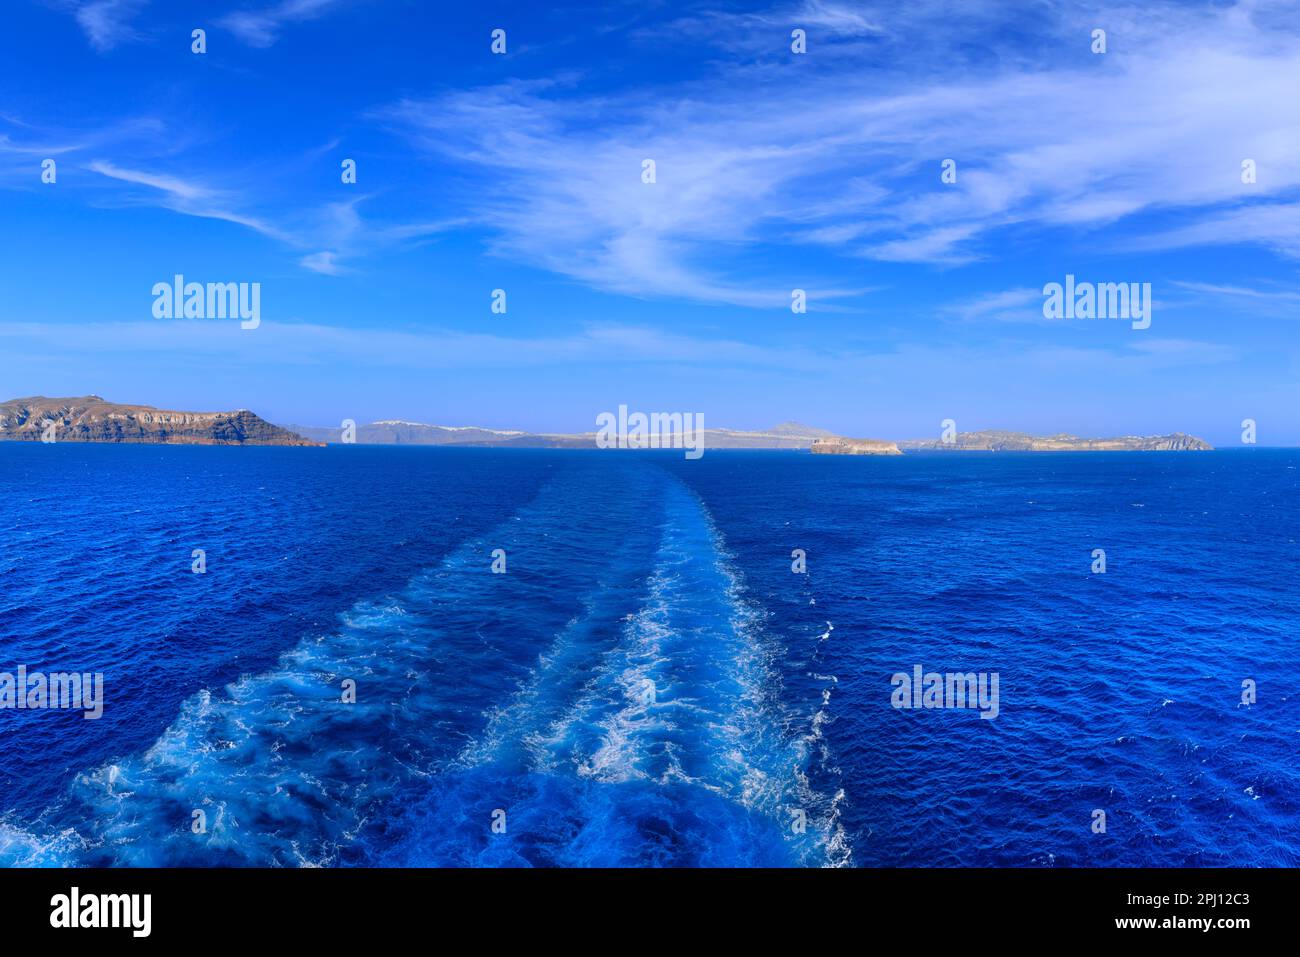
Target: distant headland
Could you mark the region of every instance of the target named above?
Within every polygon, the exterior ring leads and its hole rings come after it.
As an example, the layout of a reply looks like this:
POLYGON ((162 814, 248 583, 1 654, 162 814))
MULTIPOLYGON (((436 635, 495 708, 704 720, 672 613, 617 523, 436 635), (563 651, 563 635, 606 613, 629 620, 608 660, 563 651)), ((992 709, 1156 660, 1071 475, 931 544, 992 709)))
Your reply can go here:
POLYGON ((907 452, 963 452, 1050 451, 1192 451, 1213 450, 1212 446, 1203 440, 1181 432, 1158 436, 1132 436, 1092 439, 1062 433, 1044 437, 1033 436, 1027 433, 996 430, 986 430, 966 433, 954 433, 950 439, 922 439, 893 442, 872 439, 824 438, 816 440, 811 447, 813 454, 895 455, 907 452))
POLYGON ((1085 438, 1063 433, 1042 437, 1020 432, 992 430, 954 434, 951 441, 937 440, 914 440, 899 442, 899 448, 908 451, 1175 451, 1194 451, 1213 450, 1213 446, 1201 439, 1181 432, 1154 436, 1128 436, 1109 438, 1085 438))
POLYGON ((815 454, 862 455, 901 455, 902 453, 896 442, 872 439, 858 439, 837 437, 815 439, 810 450, 815 454))
POLYGON ((166 410, 140 405, 127 405, 109 402, 95 395, 73 398, 49 398, 41 396, 9 400, 0 404, 0 440, 16 440, 66 442, 213 445, 308 446, 319 444, 278 426, 269 423, 247 410, 223 412, 193 412, 166 410))
MULTIPOLYGON (((94 395, 71 398, 31 397, 0 402, 0 440, 225 445, 317 446, 347 442, 364 445, 409 445, 514 448, 597 448, 597 433, 538 433, 467 426, 446 426, 391 419, 344 427, 277 426, 244 409, 224 412, 190 412, 114 403, 94 395)), ((1157 436, 1090 439, 1067 434, 1040 437, 1020 432, 990 430, 954 434, 948 439, 889 440, 841 437, 830 431, 791 421, 763 430, 701 429, 703 449, 765 449, 808 450, 815 454, 854 455, 899 455, 906 452, 999 451, 1209 451, 1213 446, 1196 437, 1179 432, 1157 436)))

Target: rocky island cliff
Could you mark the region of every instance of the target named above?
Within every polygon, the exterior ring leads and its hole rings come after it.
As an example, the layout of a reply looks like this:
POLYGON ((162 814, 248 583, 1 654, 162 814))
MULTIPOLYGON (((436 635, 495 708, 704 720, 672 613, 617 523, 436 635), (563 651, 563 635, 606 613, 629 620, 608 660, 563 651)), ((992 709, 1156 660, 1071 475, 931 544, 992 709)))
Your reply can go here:
POLYGON ((147 406, 118 404, 92 395, 75 398, 48 398, 43 396, 15 399, 0 403, 0 440, 38 441, 48 434, 56 442, 140 443, 172 444, 310 446, 319 444, 264 420, 248 410, 221 412, 190 412, 159 409, 147 406))
POLYGON ((811 452, 815 454, 869 455, 902 455, 901 451, 896 443, 890 441, 871 439, 833 438, 818 438, 812 443, 811 452))
POLYGON ((1126 436, 1110 438, 1084 438, 1064 433, 1042 437, 1020 432, 993 430, 980 431, 956 434, 950 443, 939 440, 910 440, 898 442, 898 446, 905 451, 1194 451, 1214 449, 1210 444, 1194 436, 1179 432, 1155 436, 1126 436))

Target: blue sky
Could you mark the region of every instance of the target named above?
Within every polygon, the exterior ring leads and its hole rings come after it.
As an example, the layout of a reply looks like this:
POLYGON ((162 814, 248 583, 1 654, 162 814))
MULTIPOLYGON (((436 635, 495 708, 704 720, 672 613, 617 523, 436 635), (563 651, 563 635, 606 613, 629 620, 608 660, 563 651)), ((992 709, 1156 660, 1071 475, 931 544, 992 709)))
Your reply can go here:
POLYGON ((1293 3, 1194 4, 934 3, 596 3, 541 10, 536 3, 437 5, 397 0, 266 0, 196 3, 137 0, 13 0, 0 36, 0 396, 99 394, 112 400, 190 409, 250 408, 273 421, 320 424, 388 418, 537 430, 590 430, 601 410, 700 411, 707 425, 754 429, 791 418, 852 435, 898 438, 938 434, 939 423, 1096 435, 1190 431, 1218 444, 1238 444, 1242 418, 1257 419, 1260 444, 1300 444, 1300 94, 1300 7, 1293 3), (1043 286, 1070 273, 1093 282, 1151 282, 1155 302, 1152 325, 1042 318, 1043 286), (153 319, 151 287, 178 272, 195 281, 261 282, 263 323, 153 319), (808 313, 790 312, 791 289, 807 289, 808 313), (807 30, 807 54, 790 52, 792 29, 807 30), (492 29, 506 29, 507 54, 490 52, 492 29), (344 158, 357 161, 357 184, 339 182, 344 158), (193 28, 207 30, 207 53, 190 52, 193 28), (40 182, 44 158, 57 161, 57 183, 40 182), (495 288, 507 290, 507 314, 490 311, 495 288), (1241 183, 1242 160, 1256 161, 1257 183, 1241 183), (957 183, 941 183, 940 164, 955 159, 957 183), (1095 28, 1106 30, 1107 52, 1090 52, 1095 28), (640 181, 644 158, 655 159, 657 182, 640 181))

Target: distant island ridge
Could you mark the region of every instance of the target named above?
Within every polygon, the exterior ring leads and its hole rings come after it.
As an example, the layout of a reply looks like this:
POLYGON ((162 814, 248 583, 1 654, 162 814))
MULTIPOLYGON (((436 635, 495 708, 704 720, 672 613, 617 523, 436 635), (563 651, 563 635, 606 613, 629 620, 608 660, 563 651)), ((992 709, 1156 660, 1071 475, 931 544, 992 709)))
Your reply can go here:
MULTIPOLYGON (((531 433, 522 431, 434 425, 398 420, 385 420, 356 426, 356 444, 400 444, 547 448, 596 448, 597 432, 575 433, 531 433)), ((703 446, 710 449, 809 449, 818 438, 834 438, 832 431, 786 422, 766 430, 737 430, 706 428, 702 430, 703 446)), ((287 429, 314 440, 333 444, 342 441, 342 428, 287 425, 287 429)))
MULTIPOLYGON (((38 441, 51 433, 54 441, 209 445, 318 446, 343 442, 343 427, 275 425, 244 409, 221 412, 190 412, 111 402, 92 395, 68 398, 29 397, 0 402, 0 440, 38 441)), ((948 441, 941 439, 892 440, 842 437, 831 431, 789 421, 765 430, 702 429, 704 449, 788 449, 835 455, 900 455, 906 452, 1095 451, 1211 451, 1211 444, 1179 431, 1168 435, 1083 438, 1065 433, 1040 437, 1021 432, 991 430, 957 433, 948 441)), ((355 426, 355 444, 523 448, 596 448, 596 433, 536 433, 469 426, 442 426, 390 418, 355 426)))
POLYGON ((1063 433, 1042 437, 1020 432, 996 430, 985 430, 965 433, 956 433, 949 443, 942 440, 914 440, 899 442, 899 448, 908 451, 1172 451, 1195 451, 1212 450, 1213 446, 1201 439, 1181 432, 1155 436, 1127 436, 1108 438, 1085 438, 1063 433))
POLYGON ((73 398, 49 398, 41 396, 9 400, 0 404, 0 440, 21 440, 40 441, 48 435, 56 442, 182 444, 190 445, 253 445, 308 446, 321 444, 267 422, 248 410, 220 412, 189 412, 157 409, 149 406, 113 403, 95 395, 73 398))

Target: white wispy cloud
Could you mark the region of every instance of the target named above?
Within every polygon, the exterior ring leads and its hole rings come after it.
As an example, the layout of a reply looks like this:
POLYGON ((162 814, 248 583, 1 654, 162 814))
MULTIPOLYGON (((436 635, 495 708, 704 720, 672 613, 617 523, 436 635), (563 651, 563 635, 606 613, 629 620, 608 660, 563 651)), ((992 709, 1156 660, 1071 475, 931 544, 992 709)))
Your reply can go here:
POLYGON ((339 275, 344 271, 342 266, 338 263, 336 254, 330 251, 321 251, 302 257, 299 264, 309 270, 326 275, 339 275))
POLYGON ((1196 281, 1173 281, 1172 285, 1197 293, 1256 301, 1280 303, 1300 303, 1300 292, 1292 290, 1262 289, 1244 286, 1207 283, 1196 281))
MULTIPOLYGON (((1009 227, 1080 234, 1124 223, 1124 241, 1134 242, 1136 214, 1178 213, 1183 225, 1166 233, 1149 226, 1151 247, 1254 241, 1288 253, 1300 249, 1300 218, 1286 198, 1300 189, 1300 100, 1292 92, 1300 70, 1300 35, 1275 28, 1267 3, 1187 9, 1165 3, 1143 10, 1118 4, 1084 13, 1058 3, 1043 3, 1057 56, 1003 55, 998 32, 963 36, 985 61, 953 67, 917 58, 909 75, 855 73, 841 58, 834 71, 792 70, 784 33, 763 34, 780 58, 725 67, 707 78, 641 91, 583 97, 562 78, 544 83, 516 82, 392 104, 378 114, 431 153, 451 157, 481 176, 482 190, 468 195, 466 214, 494 231, 494 250, 607 290, 768 307, 787 300, 796 277, 779 276, 748 256, 779 244, 812 243, 849 258, 952 266, 985 258, 994 232, 1009 227), (1089 30, 1100 22, 1111 31, 1110 53, 1088 53, 1089 30), (1256 185, 1239 181, 1241 159, 1254 158, 1261 172, 1256 185), (958 163, 958 183, 940 184, 940 162, 949 157, 958 163), (641 183, 641 162, 657 163, 657 184, 641 183)), ((917 14, 903 6, 804 7, 803 18, 821 16, 828 28, 885 35, 901 45, 913 37, 917 14)), ((756 13, 734 14, 737 29, 752 32, 756 13)), ((799 9, 769 18, 788 26, 799 9)), ((994 16, 982 3, 969 16, 994 16)), ((725 25, 728 13, 708 14, 725 25)))
POLYGON ((1281 288, 1276 283, 1260 287, 1245 285, 1176 280, 1169 284, 1176 290, 1183 290, 1190 294, 1189 299, 1201 308, 1210 307, 1219 316, 1238 316, 1247 321, 1264 318, 1288 321, 1300 320, 1300 293, 1294 285, 1290 288, 1281 288))
POLYGON ((0 114, 0 188, 29 188, 38 181, 40 158, 58 158, 60 167, 67 161, 75 165, 80 157, 89 152, 129 143, 156 139, 161 127, 157 121, 148 117, 137 117, 108 122, 101 125, 54 130, 43 123, 35 123, 10 114, 0 114))
POLYGON ((982 295, 951 304, 944 312, 964 322, 992 321, 1005 322, 1047 322, 1042 313, 1043 295, 1040 288, 1019 288, 982 295))
POLYGON ((26 144, 13 142, 6 134, 0 134, 0 153, 18 154, 28 156, 55 156, 75 151, 81 148, 81 144, 72 143, 62 144, 26 144))
POLYGON ((93 48, 100 52, 107 52, 122 43, 139 38, 132 22, 146 4, 148 0, 74 0, 64 5, 71 11, 93 48))
POLYGON ((705 42, 733 52, 754 55, 769 53, 773 49, 772 38, 787 42, 793 28, 804 29, 813 47, 828 40, 838 41, 880 36, 887 32, 884 21, 869 4, 836 2, 832 0, 803 0, 797 3, 786 3, 769 8, 740 11, 733 9, 713 9, 697 10, 651 25, 641 25, 632 32, 640 39, 686 39, 705 42))
POLYGON ((826 30, 836 35, 864 35, 884 32, 879 23, 865 16, 862 5, 830 2, 826 0, 805 0, 793 13, 782 18, 783 22, 792 22, 802 27, 806 24, 826 30))
MULTIPOLYGON (((125 199, 244 226, 292 247, 302 268, 335 276, 369 253, 464 226, 487 227, 492 251, 608 291, 641 297, 670 297, 764 308, 787 308, 792 287, 806 288, 814 312, 875 287, 861 272, 871 261, 951 267, 997 257, 996 231, 1009 228, 1097 235, 1108 250, 1157 250, 1241 242, 1300 257, 1300 100, 1291 91, 1300 72, 1300 37, 1270 2, 1187 9, 1168 3, 1141 9, 1117 3, 1084 14, 1053 0, 1034 5, 1056 58, 1025 55, 1025 42, 1001 46, 998 5, 979 1, 954 14, 932 0, 906 5, 805 0, 760 10, 696 12, 715 25, 704 36, 742 36, 772 51, 764 62, 734 60, 690 81, 590 96, 575 76, 504 84, 391 104, 371 114, 433 154, 451 158, 477 186, 460 192, 461 207, 441 220, 397 224, 361 216, 366 193, 345 201, 286 201, 267 183, 217 183, 171 158, 150 163, 139 150, 88 168, 137 190, 125 199), (849 44, 839 48, 828 72, 815 51, 794 71, 787 41, 791 23, 822 36, 907 47, 938 35, 984 54, 977 62, 917 55, 886 74, 853 70, 851 56, 873 58, 849 44), (1086 53, 1089 29, 1103 22, 1111 33, 1111 52, 1097 58, 1086 53), (789 251, 796 244, 830 252, 811 276, 789 251), (956 186, 939 183, 939 161, 951 157, 959 163, 956 186), (1240 161, 1249 156, 1259 165, 1258 183, 1240 183, 1240 161), (642 160, 656 161, 657 183, 641 183, 642 160), (1138 213, 1159 225, 1131 225, 1138 213), (951 29, 931 29, 952 14, 951 29)), ((286 0, 232 13, 219 21, 251 45, 270 45, 284 25, 324 15, 340 0, 286 0)), ((136 0, 76 3, 78 17, 107 44, 129 37, 136 0)), ((35 151, 0 134, 0 152, 35 151)))
POLYGON ((270 215, 261 211, 267 190, 264 186, 218 186, 194 176, 124 167, 102 159, 89 162, 88 169, 112 180, 145 188, 137 196, 114 196, 114 202, 128 202, 161 207, 183 215, 230 222, 252 230, 296 250, 312 250, 297 259, 303 269, 332 277, 349 271, 346 261, 364 258, 380 251, 440 235, 462 224, 462 219, 405 223, 371 222, 360 215, 358 207, 372 197, 363 194, 347 200, 292 206, 270 215))
MULTIPOLYGON (((1212 245, 1252 244, 1266 246, 1292 259, 1300 258, 1300 202, 1255 203, 1239 208, 1212 210, 1198 216, 1189 224, 1134 238, 1124 244, 1125 248, 1137 251, 1158 251, 1212 245)), ((1285 168, 1280 172, 1290 187, 1293 171, 1285 168)))
POLYGON ((323 15, 339 4, 340 0, 282 0, 282 2, 256 9, 233 12, 217 20, 218 25, 231 32, 248 45, 260 48, 267 48, 275 44, 282 29, 286 24, 314 19, 323 15))
POLYGON ((280 241, 293 242, 293 237, 260 217, 239 210, 230 205, 238 199, 232 192, 169 174, 123 168, 107 161, 97 160, 91 162, 88 168, 106 177, 123 182, 145 187, 155 192, 144 200, 186 215, 225 221, 243 226, 280 241))

